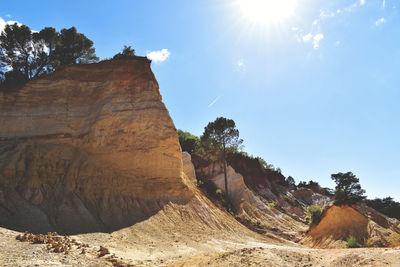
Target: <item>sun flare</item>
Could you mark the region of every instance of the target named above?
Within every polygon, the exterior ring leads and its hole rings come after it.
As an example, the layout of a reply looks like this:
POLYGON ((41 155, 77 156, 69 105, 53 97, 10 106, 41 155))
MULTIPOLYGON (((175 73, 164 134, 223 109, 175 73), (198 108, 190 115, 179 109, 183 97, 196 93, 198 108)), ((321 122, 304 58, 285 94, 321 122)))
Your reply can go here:
POLYGON ((238 0, 239 7, 245 18, 255 24, 260 24, 268 26, 268 25, 281 22, 286 19, 291 17, 294 13, 296 8, 296 0, 238 0))

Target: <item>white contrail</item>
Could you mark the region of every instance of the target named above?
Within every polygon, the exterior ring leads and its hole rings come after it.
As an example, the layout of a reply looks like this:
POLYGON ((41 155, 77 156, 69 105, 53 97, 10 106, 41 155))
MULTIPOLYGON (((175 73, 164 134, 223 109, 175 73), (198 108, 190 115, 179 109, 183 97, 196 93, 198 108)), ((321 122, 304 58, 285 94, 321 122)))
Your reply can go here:
POLYGON ((222 96, 219 96, 215 98, 208 106, 208 108, 209 108, 215 104, 220 98, 222 96))

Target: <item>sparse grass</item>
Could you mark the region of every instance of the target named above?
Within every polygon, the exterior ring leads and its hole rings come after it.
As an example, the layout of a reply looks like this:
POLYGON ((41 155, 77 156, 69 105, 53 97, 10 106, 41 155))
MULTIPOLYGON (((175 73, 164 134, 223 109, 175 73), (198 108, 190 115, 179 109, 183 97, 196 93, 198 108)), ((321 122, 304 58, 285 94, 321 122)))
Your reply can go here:
POLYGON ((361 246, 358 242, 356 238, 352 236, 351 236, 347 238, 346 243, 346 247, 349 248, 360 248, 361 246))
POLYGON ((205 184, 204 183, 202 180, 201 180, 197 179, 197 186, 200 187, 205 184))
POLYGON ((271 202, 265 202, 266 205, 271 208, 275 208, 275 203, 271 202))
POLYGON ((304 213, 309 216, 310 216, 309 225, 313 224, 312 223, 320 221, 322 213, 321 207, 317 205, 307 206, 307 211, 304 213))
POLYGON ((372 242, 370 238, 368 238, 364 240, 364 245, 362 246, 367 247, 371 247, 372 246, 372 242))

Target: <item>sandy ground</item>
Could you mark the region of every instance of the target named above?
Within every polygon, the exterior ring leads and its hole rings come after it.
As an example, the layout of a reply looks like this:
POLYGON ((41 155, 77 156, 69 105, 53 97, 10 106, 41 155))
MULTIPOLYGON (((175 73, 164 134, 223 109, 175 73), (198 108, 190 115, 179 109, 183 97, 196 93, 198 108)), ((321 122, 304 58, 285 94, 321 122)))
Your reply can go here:
POLYGON ((2 228, 0 228, 0 266, 76 266, 103 266, 107 265, 105 259, 97 257, 97 250, 100 248, 91 247, 87 249, 87 253, 81 255, 81 250, 77 249, 74 249, 67 255, 63 253, 57 253, 49 252, 44 244, 31 244, 27 242, 21 242, 15 239, 19 233, 2 228))
POLYGON ((91 234, 81 235, 70 237, 82 242, 88 242, 89 246, 85 254, 81 254, 81 249, 73 248, 68 254, 49 252, 44 244, 34 244, 18 241, 14 238, 20 233, 0 228, 0 266, 112 266, 109 255, 116 254, 115 258, 122 264, 136 266, 265 266, 333 266, 337 267, 344 266, 400 266, 400 248, 390 248, 332 249, 312 249, 303 247, 287 245, 283 246, 261 242, 245 238, 242 242, 235 243, 228 240, 220 240, 213 238, 208 241, 204 240, 197 242, 178 242, 174 244, 151 241, 147 242, 135 241, 136 245, 123 239, 123 235, 128 231, 109 234, 91 234), (99 244, 107 241, 110 248, 110 254, 102 257, 98 257, 99 244), (201 253, 208 250, 209 252, 201 253))
POLYGON ((46 244, 33 244, 16 240, 16 236, 20 233, 0 227, 0 266, 112 266, 112 262, 122 264, 118 266, 249 266, 347 266, 400 266, 400 249, 311 249, 272 236, 266 237, 252 231, 240 224, 227 213, 219 210, 211 206, 206 199, 197 198, 185 206, 173 204, 166 205, 160 212, 146 220, 129 227, 110 233, 94 233, 84 234, 68 237, 88 246, 83 255, 80 248, 74 245, 68 254, 47 251, 46 244), (100 258, 98 251, 101 246, 106 247, 110 253, 100 258))
POLYGON ((367 249, 318 249, 296 248, 284 246, 278 246, 270 247, 265 245, 260 247, 246 248, 238 250, 221 253, 198 255, 177 261, 168 265, 169 267, 198 266, 293 266, 300 267, 313 266, 328 267, 369 266, 373 267, 378 266, 391 266, 396 267, 400 266, 400 249, 375 249, 371 248, 367 249))

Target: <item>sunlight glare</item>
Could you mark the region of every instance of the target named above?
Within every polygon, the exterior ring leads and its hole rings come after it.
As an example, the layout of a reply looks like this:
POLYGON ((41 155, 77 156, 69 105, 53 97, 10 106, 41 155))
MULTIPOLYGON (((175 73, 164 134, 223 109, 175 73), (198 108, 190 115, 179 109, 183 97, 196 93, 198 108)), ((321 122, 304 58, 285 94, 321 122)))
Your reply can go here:
POLYGON ((294 14, 296 7, 296 0, 238 0, 239 7, 245 18, 255 24, 261 24, 267 26, 273 23, 277 23, 282 21, 290 17, 294 14))

